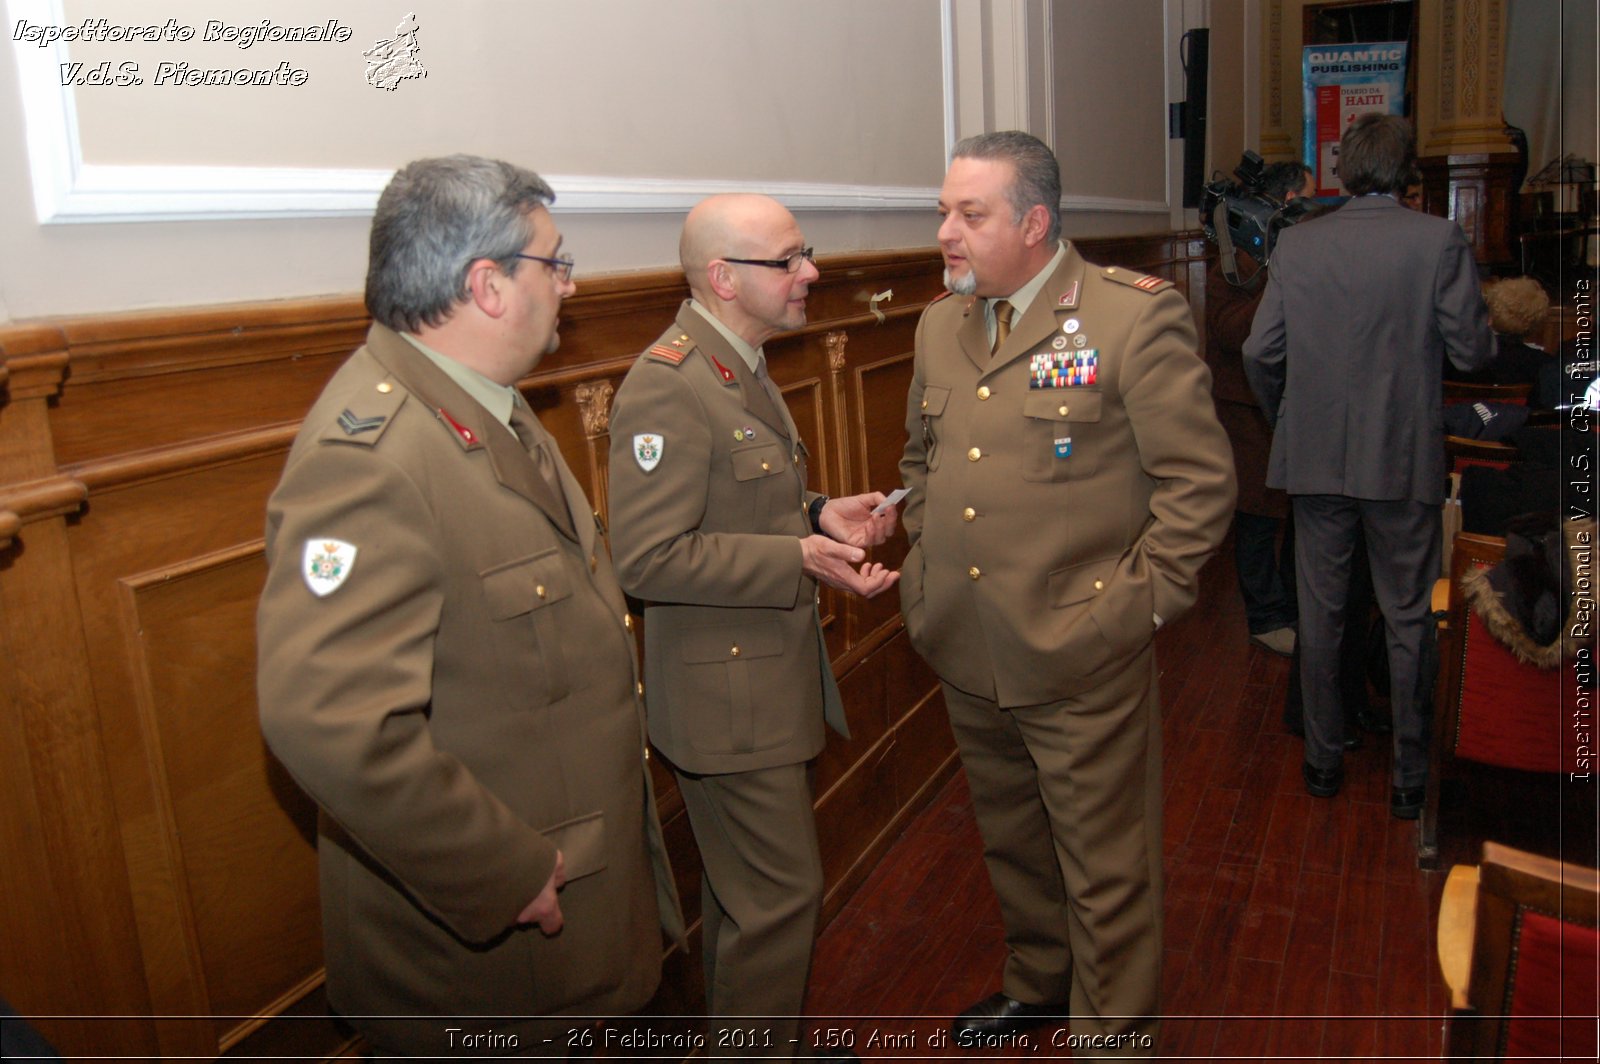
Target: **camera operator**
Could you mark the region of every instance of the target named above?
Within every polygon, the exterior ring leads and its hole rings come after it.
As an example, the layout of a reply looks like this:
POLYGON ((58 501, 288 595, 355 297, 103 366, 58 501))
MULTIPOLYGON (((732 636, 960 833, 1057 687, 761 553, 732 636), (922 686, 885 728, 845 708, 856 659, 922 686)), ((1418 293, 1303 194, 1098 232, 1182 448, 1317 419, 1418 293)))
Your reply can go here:
MULTIPOLYGON (((1206 358, 1212 372, 1214 405, 1233 449, 1239 492, 1234 521, 1234 556, 1251 642, 1277 654, 1288 656, 1294 650, 1296 617, 1292 530, 1285 526, 1289 508, 1286 493, 1266 487, 1267 458, 1272 432, 1245 378, 1241 350, 1263 292, 1267 267, 1246 256, 1238 256, 1240 285, 1227 282, 1220 259, 1209 263, 1206 290, 1206 358)), ((1282 208, 1312 189, 1312 171, 1301 163, 1290 161, 1260 167, 1258 189, 1243 193, 1282 208)), ((1247 188, 1257 159, 1247 154, 1238 172, 1247 188)), ((1238 200, 1240 188, 1217 185, 1217 197, 1238 200)))

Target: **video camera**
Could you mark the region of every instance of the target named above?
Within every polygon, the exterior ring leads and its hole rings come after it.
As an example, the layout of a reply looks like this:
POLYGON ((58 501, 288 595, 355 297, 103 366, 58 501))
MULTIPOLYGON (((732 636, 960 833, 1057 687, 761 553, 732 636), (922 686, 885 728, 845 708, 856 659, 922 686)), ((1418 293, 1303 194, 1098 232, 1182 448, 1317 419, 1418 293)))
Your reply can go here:
POLYGON ((1265 192, 1265 163, 1254 151, 1245 150, 1234 175, 1237 181, 1218 178, 1204 188, 1200 208, 1200 218, 1205 234, 1222 248, 1224 272, 1231 283, 1239 284, 1236 272, 1231 269, 1232 252, 1242 251, 1262 266, 1267 265, 1279 234, 1282 230, 1322 211, 1322 207, 1308 197, 1301 197, 1284 204, 1265 192))

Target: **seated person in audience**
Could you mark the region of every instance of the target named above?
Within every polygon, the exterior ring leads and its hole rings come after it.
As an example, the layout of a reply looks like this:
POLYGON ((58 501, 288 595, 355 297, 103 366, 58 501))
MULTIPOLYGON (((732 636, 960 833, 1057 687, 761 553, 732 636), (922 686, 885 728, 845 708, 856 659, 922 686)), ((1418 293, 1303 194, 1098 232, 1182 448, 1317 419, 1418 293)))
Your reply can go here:
POLYGON ((1542 322, 1550 306, 1550 299, 1538 281, 1529 277, 1519 277, 1489 283, 1484 288, 1484 298, 1488 309, 1491 326, 1496 335, 1496 356, 1486 367, 1472 372, 1461 371, 1446 359, 1444 369, 1445 379, 1460 382, 1505 385, 1535 383, 1540 370, 1552 361, 1549 354, 1526 340, 1542 322))

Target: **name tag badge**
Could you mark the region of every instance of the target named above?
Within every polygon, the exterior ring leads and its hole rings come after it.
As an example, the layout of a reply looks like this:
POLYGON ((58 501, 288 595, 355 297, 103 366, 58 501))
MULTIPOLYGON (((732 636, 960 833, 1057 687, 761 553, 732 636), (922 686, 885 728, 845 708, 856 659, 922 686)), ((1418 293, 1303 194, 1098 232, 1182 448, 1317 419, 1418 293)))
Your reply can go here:
POLYGON ((1057 459, 1064 459, 1069 457, 1072 452, 1072 441, 1071 437, 1063 437, 1054 439, 1054 454, 1057 459))

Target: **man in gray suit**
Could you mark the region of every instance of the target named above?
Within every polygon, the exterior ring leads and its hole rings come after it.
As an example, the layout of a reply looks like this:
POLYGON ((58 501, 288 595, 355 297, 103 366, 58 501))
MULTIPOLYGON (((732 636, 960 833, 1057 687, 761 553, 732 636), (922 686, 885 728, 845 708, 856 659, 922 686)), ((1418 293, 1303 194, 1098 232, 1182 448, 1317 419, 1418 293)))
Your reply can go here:
POLYGON ((1424 715, 1417 699, 1420 652, 1427 632, 1430 585, 1439 568, 1440 516, 1446 477, 1442 444, 1441 373, 1444 356, 1466 371, 1490 361, 1494 350, 1471 248, 1455 222, 1405 209, 1398 202, 1416 158, 1411 128, 1396 115, 1364 115, 1348 128, 1340 143, 1340 179, 1353 198, 1337 211, 1282 232, 1272 260, 1270 278, 1243 352, 1247 377, 1274 429, 1267 484, 1290 493, 1295 524, 1305 722, 1304 779, 1311 795, 1332 798, 1342 784, 1343 717, 1338 689, 1338 659, 1356 530, 1364 530, 1376 594, 1387 625, 1394 727, 1392 813, 1408 820, 1419 814, 1428 767, 1424 715))

